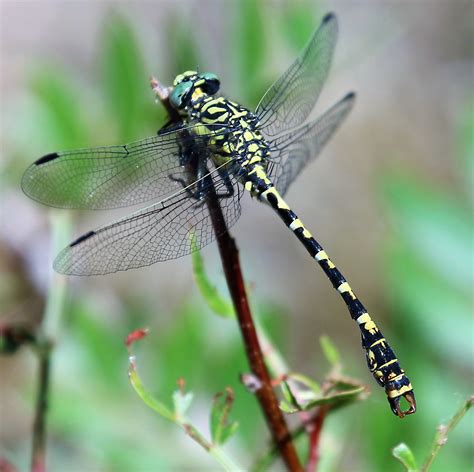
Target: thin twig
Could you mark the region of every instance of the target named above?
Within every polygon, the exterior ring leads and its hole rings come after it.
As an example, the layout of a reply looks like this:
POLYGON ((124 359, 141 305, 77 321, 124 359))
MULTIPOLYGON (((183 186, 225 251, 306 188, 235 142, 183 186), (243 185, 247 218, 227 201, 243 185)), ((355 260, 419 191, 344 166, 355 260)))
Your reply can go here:
POLYGON ((429 455, 420 470, 424 472, 428 471, 441 449, 447 442, 448 436, 467 412, 474 404, 474 395, 466 400, 446 426, 442 424, 438 426, 434 441, 429 455))
MULTIPOLYGON (((306 429, 309 434, 308 461, 306 465, 306 472, 316 472, 320 456, 319 451, 319 447, 321 436, 322 428, 326 417, 331 408, 331 405, 321 405, 316 411, 311 420, 307 423, 306 429)), ((333 367, 327 378, 326 378, 321 387, 321 393, 324 395, 330 391, 332 387, 331 376, 339 374, 340 365, 333 367)))
POLYGON ((50 359, 51 345, 45 345, 37 349, 39 365, 38 372, 38 387, 33 426, 32 443, 32 461, 31 468, 32 472, 44 472, 46 469, 46 414, 48 406, 48 398, 50 375, 50 359))
POLYGON ((310 425, 311 430, 309 439, 308 460, 306 468, 306 472, 315 472, 317 469, 320 456, 319 451, 319 447, 321 435, 322 427, 327 413, 329 409, 327 405, 323 405, 318 408, 316 415, 312 421, 311 426, 310 425))
MULTIPOLYGON (((233 301, 249 364, 252 372, 260 382, 260 388, 256 391, 256 395, 263 411, 274 441, 282 458, 289 470, 294 471, 301 471, 302 467, 293 444, 290 433, 271 384, 271 379, 264 361, 262 352, 250 309, 242 275, 238 251, 234 240, 230 235, 215 191, 212 187, 206 196, 206 201, 216 235, 220 254, 230 294, 233 301)), ((157 96, 161 101, 169 113, 171 121, 180 121, 179 114, 169 104, 168 96, 169 90, 161 85, 156 79, 152 79, 151 85, 157 96)))
MULTIPOLYGON (((66 288, 65 278, 53 272, 51 279, 43 318, 37 334, 35 349, 38 359, 38 382, 35 412, 32 435, 31 472, 44 472, 46 468, 46 418, 48 406, 50 379, 51 353, 56 339, 61 317, 63 313, 63 306, 65 298, 66 288)), ((59 215, 51 213, 51 221, 53 242, 52 249, 53 254, 58 252, 68 238, 69 232, 69 219, 67 215, 59 215)))

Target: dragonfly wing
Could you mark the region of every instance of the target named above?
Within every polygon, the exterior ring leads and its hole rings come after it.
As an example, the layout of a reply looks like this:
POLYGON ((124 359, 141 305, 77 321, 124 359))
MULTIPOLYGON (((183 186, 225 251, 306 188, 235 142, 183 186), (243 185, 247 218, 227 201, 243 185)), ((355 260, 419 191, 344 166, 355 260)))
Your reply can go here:
POLYGON ((270 153, 268 173, 279 192, 284 195, 293 181, 305 166, 309 162, 317 157, 324 146, 334 133, 352 108, 355 100, 355 93, 349 93, 321 116, 315 120, 304 125, 272 141, 270 148, 270 153))
POLYGON ((325 81, 328 75, 337 38, 337 20, 334 14, 327 14, 323 20, 321 25, 316 31, 300 55, 284 74, 268 89, 256 109, 256 114, 260 121, 260 129, 267 138, 271 138, 300 125, 306 120, 315 105, 325 81))
MULTIPOLYGON (((26 170, 22 180, 22 188, 27 195, 35 200, 54 207, 69 208, 107 209, 128 206, 149 201, 178 191, 180 187, 178 179, 186 179, 186 171, 180 160, 183 145, 195 126, 158 135, 125 145, 73 150, 49 154, 39 159, 26 170)), ((209 138, 193 136, 193 140, 204 140, 209 138)))
POLYGON ((156 262, 181 257, 210 243, 216 238, 205 198, 212 184, 219 196, 218 200, 228 227, 234 224, 240 215, 240 198, 242 190, 231 175, 226 173, 227 182, 222 179, 222 166, 197 181, 159 202, 118 221, 83 235, 64 249, 56 258, 54 266, 58 272, 71 275, 96 275, 116 272, 150 265, 156 262), (231 196, 226 195, 230 185, 238 193, 231 196), (194 196, 198 193, 204 197, 198 200, 194 196))

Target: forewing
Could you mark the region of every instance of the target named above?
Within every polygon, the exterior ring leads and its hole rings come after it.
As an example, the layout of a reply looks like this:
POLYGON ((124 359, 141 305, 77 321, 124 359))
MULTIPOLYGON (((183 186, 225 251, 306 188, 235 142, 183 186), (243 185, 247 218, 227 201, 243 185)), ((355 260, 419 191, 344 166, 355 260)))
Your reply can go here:
POLYGON ((317 157, 324 146, 345 118, 353 106, 355 99, 354 93, 349 93, 320 117, 313 121, 276 139, 271 143, 268 173, 279 192, 284 195, 293 181, 305 166, 309 162, 317 157))
MULTIPOLYGON (((183 130, 168 132, 125 145, 73 150, 49 154, 39 159, 26 170, 22 180, 22 188, 28 196, 40 202, 54 207, 67 208, 107 209, 128 206, 153 200, 175 192, 180 189, 179 179, 186 179, 186 172, 180 161, 180 154, 185 140, 191 139, 205 141, 208 137, 198 137, 193 135, 194 125, 183 130)), ((222 131, 215 131, 216 135, 222 131)))
POLYGON ((289 68, 266 92, 256 109, 256 114, 260 121, 260 129, 267 138, 271 138, 300 125, 306 120, 315 105, 328 74, 337 38, 337 21, 334 14, 327 14, 301 54, 289 68))
POLYGON ((181 257, 208 244, 215 239, 215 235, 207 206, 204 199, 197 200, 190 195, 200 190, 201 195, 205 195, 212 184, 220 196, 218 200, 228 227, 236 222, 240 214, 240 198, 242 190, 231 175, 227 174, 228 186, 220 176, 221 167, 185 188, 156 204, 135 213, 125 218, 84 235, 64 249, 56 258, 54 266, 58 272, 71 275, 98 275, 147 266, 157 262, 181 257), (234 195, 226 198, 222 196, 227 192, 229 183, 234 186, 234 195))

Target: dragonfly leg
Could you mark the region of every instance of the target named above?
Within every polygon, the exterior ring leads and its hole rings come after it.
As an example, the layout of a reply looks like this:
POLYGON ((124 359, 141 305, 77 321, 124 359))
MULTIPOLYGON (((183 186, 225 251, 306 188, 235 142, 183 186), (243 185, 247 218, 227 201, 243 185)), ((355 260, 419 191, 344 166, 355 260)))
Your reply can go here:
POLYGON ((157 135, 159 135, 174 131, 178 131, 184 127, 184 123, 177 123, 171 119, 170 119, 157 131, 157 135))
POLYGON ((235 193, 235 189, 233 184, 229 176, 229 173, 225 170, 218 170, 218 172, 224 183, 226 188, 226 192, 224 193, 219 193, 218 196, 220 198, 231 198, 233 197, 235 193))

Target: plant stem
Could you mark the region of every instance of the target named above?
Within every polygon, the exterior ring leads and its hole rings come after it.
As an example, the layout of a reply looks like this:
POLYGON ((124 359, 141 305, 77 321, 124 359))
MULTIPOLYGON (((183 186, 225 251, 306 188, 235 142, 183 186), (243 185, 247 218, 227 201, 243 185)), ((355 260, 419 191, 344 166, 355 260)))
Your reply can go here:
POLYGON ((429 455, 420 470, 424 472, 428 471, 437 455, 448 440, 448 436, 467 412, 474 404, 474 395, 464 402, 460 408, 451 419, 447 425, 442 424, 438 426, 434 441, 429 455))
POLYGON ((46 415, 48 404, 48 398, 50 374, 50 355, 51 347, 45 345, 37 348, 39 364, 38 375, 38 387, 35 411, 35 416, 33 424, 32 453, 32 459, 31 468, 32 472, 42 472, 46 470, 46 415))
POLYGON ((281 456, 289 469, 293 471, 302 470, 299 460, 293 445, 289 431, 271 384, 271 379, 263 359, 263 355, 257 335, 249 305, 241 270, 239 256, 235 241, 227 232, 224 218, 215 192, 210 191, 206 198, 214 228, 218 235, 217 239, 224 271, 229 289, 236 311, 238 323, 242 335, 247 356, 251 370, 261 383, 261 387, 255 393, 265 415, 268 425, 281 456))
MULTIPOLYGON (((248 361, 252 372, 261 383, 261 387, 256 391, 256 395, 263 411, 274 441, 281 457, 290 471, 301 471, 302 467, 293 444, 291 436, 282 412, 279 407, 277 398, 272 388, 270 376, 266 367, 250 309, 242 275, 238 251, 234 240, 230 235, 216 193, 212 187, 206 195, 206 201, 210 214, 217 241, 227 283, 235 309, 239 326, 242 336, 248 361)), ((156 79, 152 79, 151 84, 154 91, 165 107, 169 114, 171 121, 177 122, 181 121, 181 117, 171 106, 168 99, 168 90, 159 83, 156 79)))
POLYGON ((311 430, 310 434, 309 443, 308 462, 306 468, 307 472, 317 471, 317 469, 320 456, 319 453, 319 447, 321 435, 322 428, 328 409, 327 405, 323 405, 319 407, 315 417, 313 419, 310 426, 311 430))
MULTIPOLYGON (((34 421, 33 421, 31 467, 31 472, 44 472, 46 468, 46 417, 48 406, 51 366, 51 353, 55 342, 62 313, 66 290, 65 278, 56 273, 52 273, 48 291, 45 310, 41 324, 37 334, 35 349, 38 359, 38 382, 34 421)), ((69 234, 69 219, 67 215, 58 215, 51 212, 52 242, 52 253, 56 254, 63 245, 69 234)))

